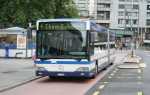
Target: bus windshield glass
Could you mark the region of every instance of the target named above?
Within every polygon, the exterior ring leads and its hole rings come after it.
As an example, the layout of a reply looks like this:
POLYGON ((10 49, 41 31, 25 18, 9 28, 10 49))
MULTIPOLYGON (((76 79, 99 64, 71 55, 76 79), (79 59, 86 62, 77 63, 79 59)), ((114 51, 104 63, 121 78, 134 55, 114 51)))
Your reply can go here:
POLYGON ((86 29, 86 23, 80 22, 46 22, 42 22, 40 23, 39 24, 39 28, 37 34, 37 54, 36 54, 38 58, 85 58, 86 56, 86 38, 87 34, 86 29))

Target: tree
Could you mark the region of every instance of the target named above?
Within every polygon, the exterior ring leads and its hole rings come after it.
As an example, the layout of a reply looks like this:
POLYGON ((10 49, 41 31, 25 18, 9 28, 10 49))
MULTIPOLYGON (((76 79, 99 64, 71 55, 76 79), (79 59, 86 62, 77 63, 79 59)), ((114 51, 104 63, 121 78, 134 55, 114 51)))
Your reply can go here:
POLYGON ((1 3, 0 10, 0 23, 6 24, 9 25, 21 25, 19 26, 27 27, 28 23, 32 21, 36 21, 37 19, 48 18, 69 17, 67 18, 74 17, 78 17, 78 12, 74 5, 73 1, 71 0, 0 0, 0 5, 1 3))
POLYGON ((71 0, 55 0, 55 6, 54 15, 56 18, 59 17, 67 17, 71 18, 74 17, 78 17, 78 13, 77 15, 78 12, 75 6, 73 1, 71 0))

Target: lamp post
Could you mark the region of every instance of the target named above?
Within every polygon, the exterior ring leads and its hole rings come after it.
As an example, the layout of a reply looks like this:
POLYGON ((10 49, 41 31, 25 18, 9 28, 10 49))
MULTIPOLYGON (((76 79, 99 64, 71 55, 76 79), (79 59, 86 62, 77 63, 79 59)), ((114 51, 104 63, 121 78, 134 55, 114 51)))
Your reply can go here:
POLYGON ((107 39, 108 45, 107 43, 108 51, 108 63, 110 63, 110 30, 108 28, 107 33, 107 39))

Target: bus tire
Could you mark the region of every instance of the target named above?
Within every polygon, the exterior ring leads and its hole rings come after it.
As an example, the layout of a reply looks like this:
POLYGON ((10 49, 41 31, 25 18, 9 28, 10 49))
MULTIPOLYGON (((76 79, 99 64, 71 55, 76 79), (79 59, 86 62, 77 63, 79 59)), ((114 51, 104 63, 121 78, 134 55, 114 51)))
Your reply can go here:
POLYGON ((111 62, 110 65, 113 65, 115 63, 111 62))
POLYGON ((96 60, 95 67, 95 74, 91 77, 90 78, 90 79, 94 79, 98 73, 98 60, 96 60))
POLYGON ((95 75, 97 75, 99 71, 98 68, 98 60, 96 60, 95 69, 95 75))

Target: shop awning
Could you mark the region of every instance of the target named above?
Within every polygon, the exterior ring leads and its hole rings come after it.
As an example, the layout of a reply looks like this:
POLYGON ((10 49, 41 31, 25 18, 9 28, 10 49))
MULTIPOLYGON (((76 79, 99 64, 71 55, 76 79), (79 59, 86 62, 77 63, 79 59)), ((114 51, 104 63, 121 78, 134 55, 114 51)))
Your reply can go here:
POLYGON ((0 34, 25 34, 26 33, 26 29, 19 27, 10 27, 12 28, 0 29, 0 34))

